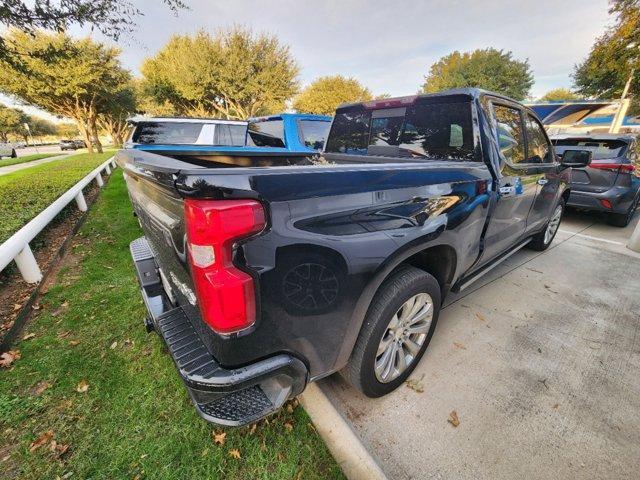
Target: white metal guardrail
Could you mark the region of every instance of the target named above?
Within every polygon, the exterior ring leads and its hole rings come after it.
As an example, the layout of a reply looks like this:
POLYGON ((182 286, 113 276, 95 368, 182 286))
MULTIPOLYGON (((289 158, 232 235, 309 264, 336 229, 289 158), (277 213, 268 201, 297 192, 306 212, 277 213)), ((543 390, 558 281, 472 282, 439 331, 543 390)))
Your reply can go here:
POLYGON ((14 260, 24 280, 29 283, 38 283, 42 278, 42 273, 34 256, 29 244, 69 203, 75 199, 79 211, 87 211, 87 206, 82 189, 95 180, 99 187, 103 186, 102 172, 105 171, 108 176, 111 172, 111 168, 116 168, 115 159, 111 157, 87 175, 62 195, 33 219, 0 245, 0 271, 4 270, 9 263, 14 260))

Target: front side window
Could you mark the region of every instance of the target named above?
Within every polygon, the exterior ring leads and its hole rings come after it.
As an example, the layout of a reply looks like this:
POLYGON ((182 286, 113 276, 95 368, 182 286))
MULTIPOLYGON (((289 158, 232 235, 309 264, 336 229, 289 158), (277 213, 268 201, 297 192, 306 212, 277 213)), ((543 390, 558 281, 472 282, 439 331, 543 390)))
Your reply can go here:
POLYGON ((252 122, 248 124, 247 141, 247 145, 251 146, 266 147, 285 147, 283 119, 267 119, 252 122))
POLYGON ((195 143, 199 136, 202 129, 202 123, 186 122, 139 122, 136 126, 132 136, 132 141, 136 143, 145 144, 191 144, 195 143))
POLYGON ((526 127, 528 146, 526 163, 553 163, 553 155, 551 147, 544 132, 543 128, 537 120, 530 115, 527 115, 526 123, 526 127))
POLYGON ((518 109, 502 105, 494 105, 494 109, 496 120, 496 127, 499 147, 501 154, 509 163, 514 164, 522 163, 525 157, 524 137, 523 133, 521 113, 518 109))
POLYGON ((299 128, 299 134, 300 140, 306 147, 317 150, 321 150, 324 146, 324 144, 328 135, 331 123, 327 121, 313 120, 299 120, 298 124, 299 128))
POLYGON ((351 112, 337 112, 325 151, 329 152, 417 158, 432 158, 456 160, 475 160, 473 125, 470 102, 430 103, 414 104, 407 107, 351 112))

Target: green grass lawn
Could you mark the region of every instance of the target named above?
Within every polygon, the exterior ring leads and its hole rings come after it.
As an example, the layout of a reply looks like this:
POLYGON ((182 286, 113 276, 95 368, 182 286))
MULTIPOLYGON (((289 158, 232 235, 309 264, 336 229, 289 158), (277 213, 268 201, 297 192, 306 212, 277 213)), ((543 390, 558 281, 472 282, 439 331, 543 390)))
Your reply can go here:
POLYGON ((71 479, 126 478, 181 479, 319 479, 342 478, 341 472, 301 407, 289 407, 253 428, 225 429, 215 428, 198 417, 170 358, 164 351, 159 337, 145 333, 141 320, 145 314, 128 249, 129 242, 141 234, 130 207, 121 171, 117 170, 91 210, 52 286, 48 290, 23 334, 27 338, 14 347, 22 354, 10 370, 0 370, 0 469, 2 478, 55 478, 72 472, 71 479), (30 452, 30 445, 47 431, 54 432, 44 445, 30 452), (212 434, 226 433, 223 444, 215 444, 212 434), (89 385, 83 394, 76 390, 81 381, 89 385), (231 456, 236 449, 241 458, 231 456))
POLYGON ((16 158, 8 158, 0 159, 0 167, 8 166, 30 162, 36 160, 57 156, 61 155, 63 152, 57 153, 50 153, 34 154, 16 158))
POLYGON ((113 155, 113 150, 102 154, 84 154, 74 155, 62 160, 35 166, 0 176, 0 243, 3 242, 40 212, 97 166, 113 155))

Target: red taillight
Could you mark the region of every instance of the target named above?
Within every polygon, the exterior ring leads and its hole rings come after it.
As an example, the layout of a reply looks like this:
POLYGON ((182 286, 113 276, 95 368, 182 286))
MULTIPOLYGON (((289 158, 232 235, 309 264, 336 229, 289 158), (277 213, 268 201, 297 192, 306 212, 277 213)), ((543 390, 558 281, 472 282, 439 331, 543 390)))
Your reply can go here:
POLYGON ((600 202, 604 208, 608 209, 612 209, 612 205, 610 201, 606 199, 600 199, 600 202))
POLYGON ((205 322, 215 331, 221 333, 230 333, 248 328, 255 322, 256 316, 255 296, 253 277, 233 265, 233 246, 234 242, 259 232, 264 228, 266 222, 263 208, 259 202, 252 200, 196 200, 186 199, 185 204, 185 218, 188 248, 188 257, 201 314, 205 322))
POLYGON ((611 163, 592 161, 589 165, 589 167, 597 169, 606 170, 622 173, 631 173, 635 170, 635 166, 632 164, 627 164, 611 163))

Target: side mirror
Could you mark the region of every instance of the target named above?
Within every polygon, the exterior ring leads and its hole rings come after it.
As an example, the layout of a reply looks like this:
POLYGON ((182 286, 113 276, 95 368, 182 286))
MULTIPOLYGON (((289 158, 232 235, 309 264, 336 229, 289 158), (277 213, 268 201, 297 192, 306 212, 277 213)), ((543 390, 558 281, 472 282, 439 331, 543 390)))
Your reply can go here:
POLYGON ((562 155, 561 164, 566 167, 582 168, 587 166, 591 163, 592 157, 592 151, 588 150, 565 150, 564 154, 562 155))

